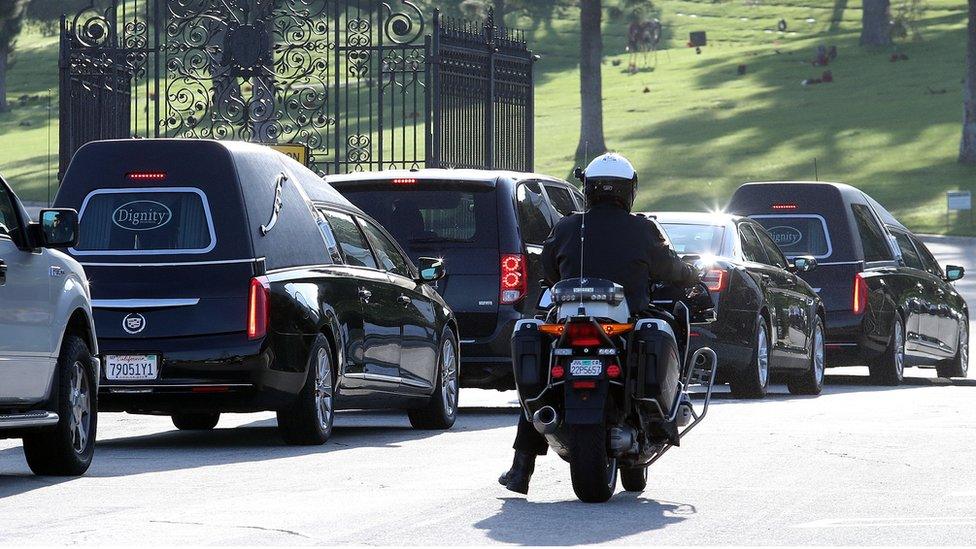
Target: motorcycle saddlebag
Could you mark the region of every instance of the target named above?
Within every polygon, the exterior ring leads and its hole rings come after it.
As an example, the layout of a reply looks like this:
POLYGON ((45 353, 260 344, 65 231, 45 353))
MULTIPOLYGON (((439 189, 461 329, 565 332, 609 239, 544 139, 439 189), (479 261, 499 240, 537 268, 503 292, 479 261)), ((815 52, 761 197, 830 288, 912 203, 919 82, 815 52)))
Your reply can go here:
POLYGON ((524 320, 518 322, 512 336, 511 344, 514 376, 520 395, 530 397, 537 395, 545 386, 548 381, 546 346, 546 337, 539 330, 540 322, 532 320, 524 320))
POLYGON ((681 371, 681 362, 675 337, 669 326, 663 321, 654 320, 641 323, 640 328, 633 333, 631 347, 631 370, 635 383, 635 394, 638 398, 655 399, 666 416, 671 413, 671 406, 678 391, 681 371))

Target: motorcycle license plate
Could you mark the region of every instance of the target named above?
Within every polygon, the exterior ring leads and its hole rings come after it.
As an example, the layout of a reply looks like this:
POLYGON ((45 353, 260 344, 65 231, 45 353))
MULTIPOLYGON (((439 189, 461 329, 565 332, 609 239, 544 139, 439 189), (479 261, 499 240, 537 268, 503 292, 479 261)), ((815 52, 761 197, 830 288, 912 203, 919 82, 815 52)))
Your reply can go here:
POLYGON ((158 379, 158 355, 105 355, 105 369, 106 379, 114 381, 154 380, 158 379))
POLYGON ((598 376, 602 373, 603 369, 602 361, 598 359, 575 359, 570 362, 570 374, 573 376, 598 376))

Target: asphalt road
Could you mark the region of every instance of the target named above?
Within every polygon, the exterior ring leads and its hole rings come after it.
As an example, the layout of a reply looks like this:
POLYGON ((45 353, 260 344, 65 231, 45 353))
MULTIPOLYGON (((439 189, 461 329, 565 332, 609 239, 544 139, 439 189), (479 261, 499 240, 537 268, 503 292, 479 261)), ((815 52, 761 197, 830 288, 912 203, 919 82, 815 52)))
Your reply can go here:
MULTIPOLYGON (((71 479, 30 476, 18 441, 0 441, 0 542, 55 544, 369 544, 416 545, 621 543, 626 544, 973 544, 976 540, 976 380, 940 381, 929 371, 910 370, 908 384, 894 389, 866 385, 864 368, 831 369, 825 393, 817 398, 792 397, 779 385, 765 401, 739 401, 720 394, 700 428, 651 468, 648 490, 641 494, 619 492, 607 505, 585 505, 574 500, 567 465, 553 455, 540 460, 528 499, 507 492, 494 481, 510 461, 515 418, 513 394, 468 390, 462 392, 463 415, 451 432, 414 432, 401 414, 340 413, 334 438, 323 447, 288 447, 280 444, 271 414, 226 415, 213 433, 176 432, 167 418, 102 414, 95 462, 86 477, 71 479)), ((932 246, 942 260, 974 268, 972 277, 958 284, 968 297, 976 297, 976 245, 966 240, 940 239, 932 246)))

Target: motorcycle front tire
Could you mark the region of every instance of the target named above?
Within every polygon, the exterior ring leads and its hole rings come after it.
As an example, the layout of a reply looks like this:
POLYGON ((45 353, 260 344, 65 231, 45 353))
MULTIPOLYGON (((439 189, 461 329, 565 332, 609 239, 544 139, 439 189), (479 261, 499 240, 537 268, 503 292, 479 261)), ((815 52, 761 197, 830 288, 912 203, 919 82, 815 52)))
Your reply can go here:
POLYGON ((611 499, 616 487, 618 470, 616 459, 608 457, 606 429, 603 425, 576 425, 572 427, 570 449, 570 466, 572 485, 575 493, 580 500, 587 503, 602 503, 611 499))

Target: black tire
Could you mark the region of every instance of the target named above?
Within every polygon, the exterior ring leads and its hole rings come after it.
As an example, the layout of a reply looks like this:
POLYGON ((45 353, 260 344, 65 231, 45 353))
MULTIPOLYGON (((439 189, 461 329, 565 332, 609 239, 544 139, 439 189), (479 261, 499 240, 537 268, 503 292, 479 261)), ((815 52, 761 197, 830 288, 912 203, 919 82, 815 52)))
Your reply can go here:
POLYGON ((408 416, 411 424, 415 429, 428 430, 444 430, 452 428, 458 415, 459 387, 458 348, 457 341, 453 333, 448 328, 443 336, 438 364, 435 389, 426 406, 422 408, 408 411, 408 416))
POLYGON ((817 316, 812 335, 810 367, 803 373, 788 380, 787 385, 791 394, 798 395, 818 395, 822 392, 826 362, 826 350, 824 324, 821 318, 817 316))
POLYGON ((759 399, 764 398, 767 392, 769 382, 770 358, 769 332, 765 319, 760 317, 757 323, 753 341, 753 353, 748 367, 734 372, 730 381, 730 391, 735 398, 748 399, 759 399))
POLYGON ((620 478, 623 489, 632 492, 643 492, 646 488, 647 482, 648 466, 631 468, 627 467, 620 469, 620 478))
POLYGON ((957 352, 955 357, 946 361, 940 362, 937 366, 937 376, 944 378, 966 378, 968 375, 968 365, 969 357, 968 353, 969 339, 969 320, 967 316, 960 324, 959 329, 959 343, 957 347, 957 352))
POLYGON ((97 427, 97 392, 90 350, 85 342, 77 336, 66 335, 59 355, 51 408, 59 414, 59 421, 53 429, 45 429, 24 437, 23 446, 28 465, 36 475, 75 476, 84 474, 90 466, 94 452, 97 427))
POLYGON ((616 459, 607 457, 606 428, 602 425, 577 425, 572 427, 570 446, 570 465, 572 485, 575 493, 580 500, 587 503, 600 503, 608 501, 612 496, 616 487, 618 469, 616 459))
POLYGON ((888 345, 881 356, 869 366, 870 376, 876 384, 888 386, 897 386, 903 381, 904 373, 905 346, 904 323, 900 316, 896 316, 891 332, 888 345))
POLYGON ((277 411, 278 430, 285 442, 291 445, 322 445, 330 438, 333 429, 335 410, 335 401, 336 371, 334 367, 334 356, 328 341, 323 335, 318 335, 310 350, 307 369, 308 373, 307 381, 295 401, 289 406, 277 411))
POLYGON ((220 413, 186 413, 184 414, 174 414, 171 419, 175 427, 180 430, 211 430, 216 427, 220 417, 220 413))

